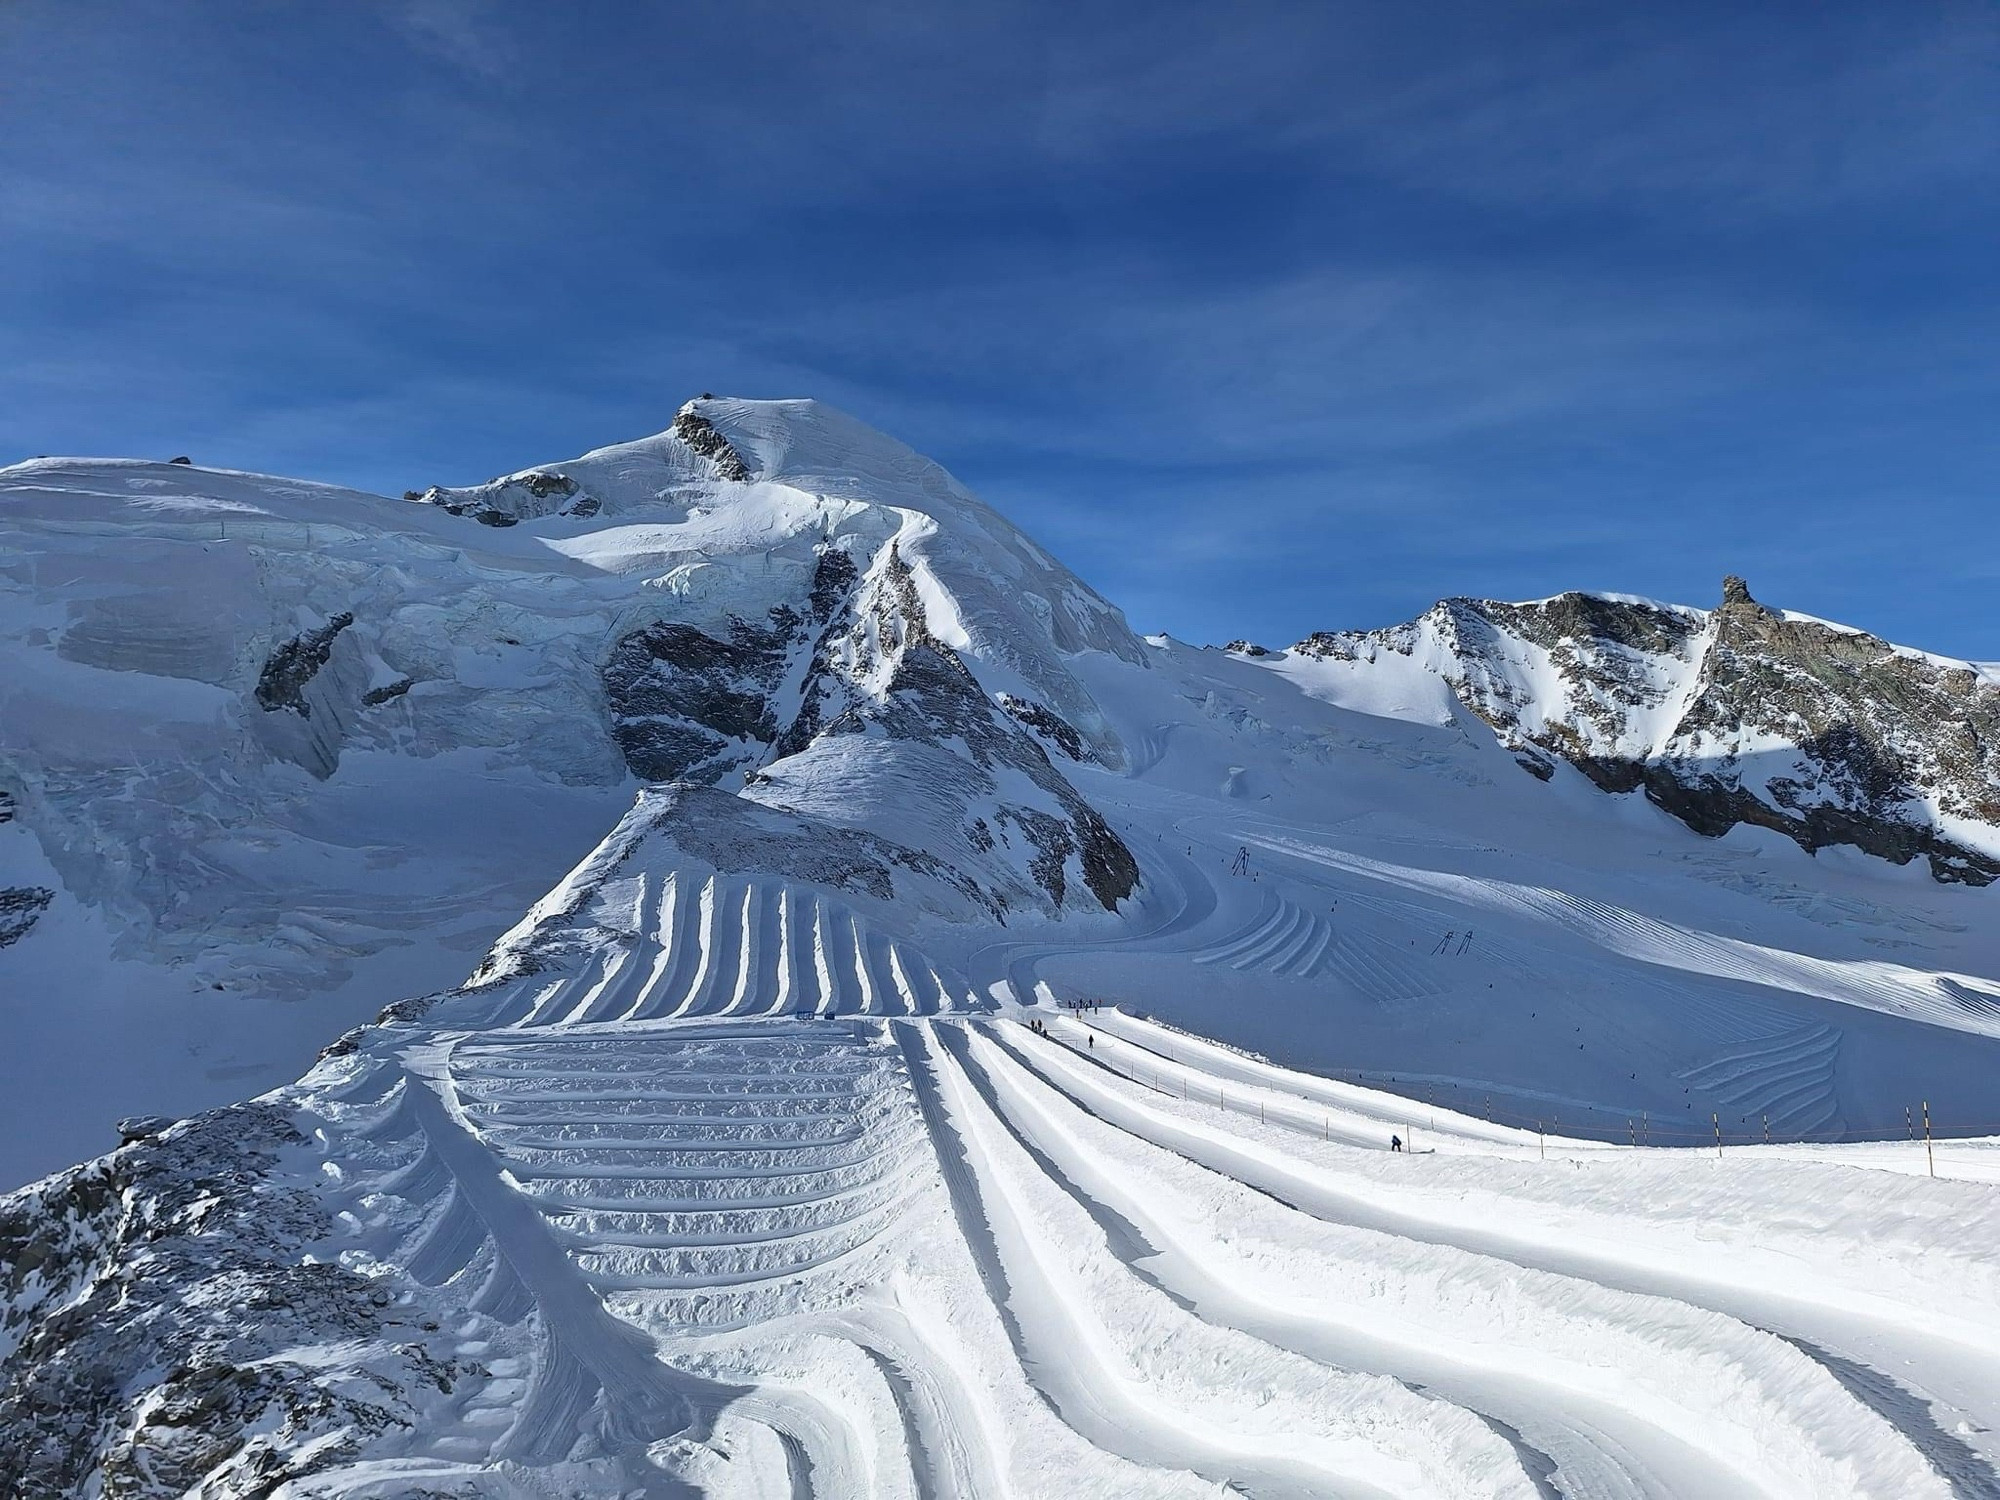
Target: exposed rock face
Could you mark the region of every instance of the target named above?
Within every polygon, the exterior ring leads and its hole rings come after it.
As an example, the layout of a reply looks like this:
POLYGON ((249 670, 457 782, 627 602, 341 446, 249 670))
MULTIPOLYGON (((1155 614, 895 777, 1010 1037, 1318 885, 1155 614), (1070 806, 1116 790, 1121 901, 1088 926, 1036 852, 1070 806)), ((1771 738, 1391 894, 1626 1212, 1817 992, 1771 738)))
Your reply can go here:
MULTIPOLYGON (((1019 839, 1033 880, 1059 908, 1068 894, 1064 865, 1075 854, 1086 888, 1109 911, 1138 886, 1138 867, 1128 848, 1055 767, 1017 709, 990 699, 962 658, 932 632, 910 570, 893 541, 875 571, 828 620, 813 651, 801 690, 799 711, 776 743, 779 755, 799 753, 817 739, 876 734, 901 743, 949 750, 964 769, 957 793, 966 805, 989 808, 956 830, 968 851, 988 852, 1019 839), (1000 797, 1001 771, 1017 771, 1042 795, 1040 807, 1000 797)), ((823 558, 814 586, 815 607, 834 596, 836 579, 852 568, 823 558)), ((1058 716, 1042 709, 1044 732, 1067 737, 1081 759, 1082 738, 1058 716)))
POLYGON ((46 887, 0 887, 0 948, 8 947, 26 934, 53 900, 54 893, 46 887))
POLYGON ((161 1135, 178 1121, 174 1117, 157 1115, 126 1116, 117 1121, 116 1127, 122 1144, 130 1144, 161 1135))
POLYGON ((431 1350, 392 1286, 299 1254, 332 1228, 317 1201, 272 1173, 281 1153, 307 1144, 283 1109, 246 1104, 204 1116, 0 1200, 0 1432, 0 1494, 51 1497, 95 1493, 116 1500, 185 1495, 265 1496, 290 1479, 338 1465, 368 1438, 415 1421, 414 1391, 443 1389, 482 1370, 431 1350))
POLYGON ((332 617, 324 626, 298 634, 276 648, 265 663, 255 690, 256 702, 267 711, 289 710, 305 718, 311 718, 311 708, 303 694, 304 688, 329 660, 335 638, 355 622, 352 612, 342 612, 332 617))
POLYGON ((368 691, 362 695, 362 703, 366 706, 375 707, 407 694, 414 685, 413 679, 403 677, 393 682, 368 691))
MULTIPOLYGON (((601 671, 614 736, 631 772, 650 782, 731 785, 783 811, 794 782, 820 802, 832 781, 857 775, 922 780, 924 804, 944 825, 913 824, 907 835, 841 827, 838 806, 822 829, 826 856, 812 856, 798 834, 778 868, 820 864, 889 900, 896 866, 937 880, 999 917, 1024 894, 1000 873, 1010 866, 1053 911, 1068 903, 1078 877, 1096 904, 1111 910, 1136 887, 1139 872, 1130 851, 1052 763, 1043 741, 1075 761, 1092 753, 1080 733, 1052 709, 1005 694, 989 696, 966 661, 933 633, 911 568, 891 539, 865 570, 846 545, 823 545, 796 601, 775 603, 760 622, 730 615, 719 629, 669 619, 623 635, 601 671)), ((703 816, 676 834, 721 870, 735 865, 716 829, 760 847, 767 842, 752 822, 725 819, 718 804, 682 799, 674 806, 704 808, 703 816)), ((882 802, 880 789, 854 800, 865 805, 882 802)))
POLYGON ((1547 779, 1555 757, 1570 761, 1606 791, 1639 791, 1694 829, 1715 836, 1743 822, 1780 831, 1810 850, 1843 843, 1901 864, 1922 856, 1937 879, 1984 885, 2000 875, 2000 686, 1969 665, 1903 650, 1868 634, 1763 607, 1740 577, 1730 576, 1714 612, 1576 592, 1522 605, 1458 599, 1444 601, 1417 622, 1380 632, 1313 635, 1294 650, 1320 658, 1367 663, 1389 653, 1420 659, 1441 674, 1465 708, 1486 722, 1532 773, 1547 779))
POLYGON ((1067 721, 1043 705, 1002 692, 997 698, 1002 708, 1072 760, 1081 761, 1091 758, 1082 737, 1067 721))
POLYGON ((1969 667, 1903 651, 1871 635, 1764 609, 1736 581, 1714 618, 1714 636, 1686 710, 1660 758, 1682 788, 1669 803, 1658 789, 1651 794, 1694 826, 1738 819, 1779 829, 1810 849, 1843 842, 1901 864, 1922 855, 1937 878, 1985 885, 2000 875, 2000 860, 1953 837, 1953 824, 2000 825, 2000 688, 1969 667))
POLYGON ((588 498, 571 505, 564 505, 579 495, 580 486, 566 474, 536 470, 503 478, 485 485, 455 490, 434 486, 422 491, 405 491, 405 499, 438 506, 450 514, 469 517, 484 525, 509 528, 524 519, 553 514, 592 515, 598 508, 598 501, 588 498))
POLYGON ((706 418, 694 410, 692 402, 677 414, 670 430, 691 448, 712 462, 719 477, 729 481, 742 482, 751 479, 751 471, 740 455, 706 418))
POLYGON ((634 774, 646 780, 715 780, 736 760, 775 739, 778 729, 770 701, 787 664, 789 648, 799 639, 800 616, 783 605, 772 608, 765 626, 732 619, 728 640, 715 639, 689 624, 665 621, 631 633, 619 640, 602 672, 617 744, 634 774))

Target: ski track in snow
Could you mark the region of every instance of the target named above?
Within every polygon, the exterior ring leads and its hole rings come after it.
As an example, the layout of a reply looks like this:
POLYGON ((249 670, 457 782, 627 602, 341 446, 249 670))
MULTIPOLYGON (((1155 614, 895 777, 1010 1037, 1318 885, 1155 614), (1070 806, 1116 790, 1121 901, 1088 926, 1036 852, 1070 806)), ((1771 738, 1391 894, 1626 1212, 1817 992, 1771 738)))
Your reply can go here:
MULTIPOLYGON (((880 1013, 932 970, 916 950, 858 929, 850 915, 750 883, 679 898, 671 881, 643 892, 632 942, 566 978, 504 985, 488 1028, 412 1031, 322 1105, 331 1142, 366 1140, 383 1166, 346 1182, 345 1200, 398 1228, 377 1250, 417 1282, 526 1341, 531 1371, 468 1396, 395 1476, 525 1473, 595 1454, 631 1493, 869 1495, 1646 1496, 2000 1496, 1990 1452, 1967 1441, 2000 1419, 2000 1307, 1990 1281, 1963 1286, 1949 1315, 1923 1302, 1953 1268, 1914 1268, 1905 1284, 1799 1257, 1777 1209, 1761 1252, 1643 1203, 1660 1171, 1730 1173, 1706 1155, 1557 1140, 1438 1110, 1419 1123, 1420 1157, 1384 1152, 1411 1100, 1301 1073, 1115 1010, 1026 1024, 1027 1011, 880 1013), (807 958, 824 950, 829 973, 860 972, 829 1019, 807 958), (1484 1162, 1497 1175, 1479 1194, 1441 1171, 1484 1162), (697 963, 673 934, 699 934, 718 964, 697 963)), ((376 1462, 326 1476, 324 1493, 389 1494, 376 1462)), ((1741 1063, 1782 1070, 1827 1044, 1804 1034, 1741 1063)), ((1200 901, 1164 915, 1153 936, 1183 934, 1200 901)))
MULTIPOLYGON (((870 1497, 1505 1497, 1509 1500, 1863 1496, 2000 1500, 2000 1278, 1941 1226, 1970 1213, 1970 1241, 1993 1221, 1977 1184, 1857 1173, 1873 1146, 1652 1150, 1541 1133, 1281 1064, 1119 1008, 1057 1012, 1055 965, 1091 954, 1161 958, 1264 985, 1306 978, 1384 1003, 1419 1002, 1461 973, 1415 944, 1440 926, 1434 895, 1369 876, 1329 890, 1296 879, 1218 875, 1231 850, 1159 837, 1144 905, 1099 938, 1034 923, 947 961, 824 890, 771 876, 649 866, 605 884, 530 972, 454 994, 416 1019, 381 1028, 304 1085, 349 1255, 396 1267, 490 1373, 453 1392, 402 1451, 318 1476, 306 1494, 378 1497, 472 1482, 479 1493, 870 1497)), ((1678 1020, 1710 1041, 1687 1084, 1799 1131, 1831 1119, 1842 1031, 1700 991, 1674 995, 1678 1020)), ((1480 938, 1489 970, 1534 972, 1527 939, 1498 925, 1480 938)))
POLYGON ((1988 1035, 2000 1035, 2000 998, 1992 982, 1971 976, 1944 975, 1879 960, 1831 960, 1710 933, 1654 918, 1607 901, 1517 883, 1387 863, 1304 839, 1254 831, 1244 835, 1261 850, 1330 867, 1436 897, 1463 912, 1481 912, 1531 921, 1553 932, 1570 935, 1594 947, 1672 971, 1762 985, 1988 1035))
POLYGON ((775 881, 715 876, 697 880, 668 875, 654 891, 642 890, 634 929, 602 947, 583 972, 552 982, 519 981, 494 1005, 488 1024, 523 1029, 753 1015, 930 1015, 962 1008, 959 985, 911 947, 870 929, 849 908, 775 881))
MULTIPOLYGON (((417 1021, 378 1029, 330 1085, 307 1080, 351 1253, 396 1266, 490 1364, 395 1455, 318 1475, 309 1494, 377 1497, 473 1482, 496 1494, 999 1496, 1520 1497, 1524 1500, 1861 1496, 2000 1500, 2000 1279, 1936 1226, 1984 1206, 1973 1184, 1858 1175, 1871 1146, 1653 1150, 1540 1133, 1286 1066, 1118 1008, 1059 1013, 1046 969, 1094 950, 1088 938, 1035 926, 944 962, 824 891, 773 877, 652 868, 602 888, 575 943, 538 970, 455 995, 417 1021), (1842 1223, 1881 1196, 1887 1218, 1930 1224, 1922 1256, 1842 1223), (1851 1261, 1825 1247, 1851 1232, 1851 1261)), ((1163 957, 1264 983, 1309 978, 1392 1004, 1436 993, 1452 970, 1405 935, 1440 926, 1431 896, 1382 882, 1342 885, 1337 905, 1296 880, 1218 877, 1218 849, 1160 838, 1145 904, 1094 952, 1163 957)), ((1696 991, 1674 995, 1677 1018, 1713 1043, 1688 1084, 1800 1132, 1831 1119, 1841 1031, 1696 991)), ((1524 939, 1501 928, 1481 936, 1488 967, 1532 969, 1524 939)))

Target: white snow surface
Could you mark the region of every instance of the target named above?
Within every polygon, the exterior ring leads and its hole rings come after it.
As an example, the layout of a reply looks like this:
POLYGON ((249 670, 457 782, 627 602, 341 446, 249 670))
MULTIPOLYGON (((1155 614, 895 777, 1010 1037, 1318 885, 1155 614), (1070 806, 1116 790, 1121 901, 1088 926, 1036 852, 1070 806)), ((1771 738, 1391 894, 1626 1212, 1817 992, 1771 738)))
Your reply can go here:
POLYGON ((0 1137, 11 1182, 99 1148, 115 1113, 190 1111, 295 1077, 315 1048, 386 1002, 432 992, 273 1091, 313 1144, 285 1163, 340 1227, 308 1252, 395 1283, 487 1374, 441 1395, 421 1430, 395 1430, 278 1495, 1163 1496, 1996 1496, 2000 1483, 2000 936, 1989 893, 1747 829, 1706 841, 1640 801, 1606 798, 1565 767, 1536 782, 1454 700, 1421 650, 1371 663, 1240 656, 1148 637, 930 462, 814 402, 700 401, 752 477, 719 481, 666 434, 556 465, 601 507, 491 528, 432 507, 284 480, 164 465, 51 459, 0 471, 0 785, 18 804, 0 831, 0 886, 53 889, 49 911, 0 957, 0 1137), (636 788, 604 734, 594 672, 613 638, 656 618, 714 626, 804 586, 816 547, 841 536, 908 562, 932 633, 963 656, 983 689, 1044 703, 1082 733, 1095 760, 1057 763, 1137 856, 1143 884, 1115 913, 983 912, 946 879, 898 868, 893 892, 843 877, 826 829, 871 836, 926 817, 927 786, 774 761, 757 786, 636 788), (243 694, 274 643, 344 612, 315 717, 275 725, 243 694), (414 683, 366 714, 333 691, 414 683))

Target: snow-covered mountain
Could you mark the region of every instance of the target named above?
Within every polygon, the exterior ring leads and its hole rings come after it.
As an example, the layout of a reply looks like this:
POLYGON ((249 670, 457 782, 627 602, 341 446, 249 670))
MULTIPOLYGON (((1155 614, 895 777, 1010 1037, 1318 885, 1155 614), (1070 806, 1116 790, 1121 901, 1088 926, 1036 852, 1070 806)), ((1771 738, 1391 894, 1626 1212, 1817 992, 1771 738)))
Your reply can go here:
POLYGON ((905 871, 932 910, 996 922, 1021 911, 1104 916, 1139 879, 1130 851, 1070 784, 1063 765, 1122 765, 1123 748, 1067 665, 1086 652, 1138 665, 1146 652, 1110 606, 929 461, 815 402, 690 402, 667 433, 482 486, 402 500, 186 465, 43 460, 0 471, 0 792, 17 814, 0 847, 0 935, 39 918, 51 937, 15 973, 113 1040, 80 1069, 48 1011, 27 1023, 56 1033, 16 1052, 15 1099, 98 1094, 135 1112, 212 1103, 295 1072, 315 1045, 397 994, 454 984, 503 927, 591 847, 631 801, 635 781, 693 780, 734 794, 705 800, 715 842, 754 842, 726 827, 779 810, 813 826, 832 858, 905 871), (190 1074, 216 1087, 194 1099, 173 1079, 190 1074))
POLYGON ((1847 844, 1902 865, 1921 856, 1936 879, 1986 885, 2000 872, 2000 671, 1891 645, 1864 632, 1758 604, 1741 578, 1729 577, 1720 607, 1707 611, 1624 596, 1572 592, 1524 605, 1451 598, 1410 624, 1369 632, 1317 633, 1292 648, 1297 655, 1333 666, 1330 679, 1360 678, 1363 699, 1380 695, 1379 677, 1431 672, 1513 750, 1526 770, 1546 780, 1560 757, 1609 792, 1639 791, 1701 834, 1718 835, 1743 822, 1773 828, 1810 850, 1847 844))
POLYGON ((0 1200, 0 1492, 42 1496, 1043 1495, 1974 1495, 2000 1492, 2000 1311, 1993 1142, 1923 1144, 2000 1127, 2000 956, 1988 674, 1730 596, 1713 612, 1587 594, 1516 606, 1451 600, 1412 625, 1265 652, 1135 637, 1120 613, 932 463, 823 405, 700 398, 659 435, 473 486, 386 497, 177 464, 41 459, 0 476, 0 1137, 11 1182, 99 1150, 119 1114, 126 1145, 0 1200))

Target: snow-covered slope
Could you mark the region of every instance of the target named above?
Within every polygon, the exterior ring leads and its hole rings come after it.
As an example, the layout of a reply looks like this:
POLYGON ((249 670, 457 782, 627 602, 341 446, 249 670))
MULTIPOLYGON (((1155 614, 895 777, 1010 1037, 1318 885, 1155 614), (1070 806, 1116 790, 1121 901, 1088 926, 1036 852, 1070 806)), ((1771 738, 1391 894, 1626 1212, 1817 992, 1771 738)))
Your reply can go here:
POLYGON ((1262 653, 1135 638, 1116 611, 926 459, 815 403, 700 399, 660 435, 472 487, 386 498, 187 466, 44 460, 0 473, 0 1007, 10 1043, 0 1120, 15 1178, 89 1151, 117 1113, 184 1113, 306 1073, 241 1106, 124 1126, 130 1145, 0 1200, 0 1493, 144 1496, 667 1495, 1983 1495, 2000 1493, 2000 1300, 1990 1243, 2000 1128, 2000 942, 1987 891, 1793 828, 1831 810, 1916 831, 1943 872, 1975 875, 1991 769, 1945 735, 1963 669, 1735 598, 1714 613, 1590 595, 1514 607, 1453 602, 1410 628, 1262 653), (1888 744, 1928 798, 1855 802, 1829 749, 1818 792, 1723 751, 1845 716, 1888 744), (1698 834, 1661 778, 1764 807, 1698 834))
MULTIPOLYGON (((1997 1143, 1947 1146, 1943 1182, 1922 1175, 1923 1147, 1650 1151, 1549 1136, 1284 1069, 1115 1012, 1037 1022, 939 1014, 917 990, 834 989, 754 1017, 736 989, 623 978, 676 963, 647 916, 625 945, 594 939, 610 910, 649 911, 649 836, 628 829, 624 879, 598 880, 539 971, 404 1011, 342 1043, 301 1084, 151 1136, 0 1203, 0 1253, 17 1271, 0 1330, 0 1478, 20 1494, 951 1496, 1953 1496, 1991 1493, 2000 1386, 2000 1289, 1986 1247, 2000 1223, 1997 1143)), ((868 968, 861 923, 838 965, 868 968)), ((897 946, 888 973, 923 963, 897 946)))
POLYGON ((41 937, 9 951, 9 995, 24 997, 0 1086, 12 1107, 0 1180, 15 1181, 97 1147, 117 1113, 201 1108, 296 1074, 319 1041, 396 997, 457 982, 496 934, 579 858, 630 803, 635 780, 694 779, 744 793, 725 813, 777 808, 894 846, 900 863, 955 871, 965 909, 993 921, 1024 910, 1104 914, 1138 879, 1129 854, 1057 768, 1074 756, 1120 765, 1123 750, 1065 664, 1079 652, 1145 660, 1118 613, 925 459, 814 402, 690 402, 667 433, 481 487, 401 501, 262 476, 123 461, 42 460, 0 471, 0 786, 14 815, 0 831, 1 934, 39 918, 41 937), (103 1101, 88 1135, 27 1120, 88 1119, 61 1099, 103 1101), (109 1032, 111 1045, 86 1055, 80 1037, 109 1032))

